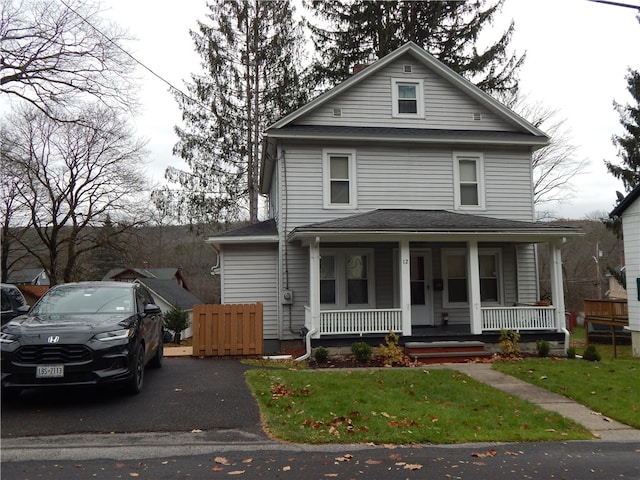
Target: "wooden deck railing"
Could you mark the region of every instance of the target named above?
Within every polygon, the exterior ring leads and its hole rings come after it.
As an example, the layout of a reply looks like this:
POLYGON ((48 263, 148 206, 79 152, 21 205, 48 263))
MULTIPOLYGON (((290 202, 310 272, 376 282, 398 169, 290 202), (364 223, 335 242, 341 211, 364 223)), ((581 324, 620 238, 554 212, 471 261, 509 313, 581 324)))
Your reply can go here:
POLYGON ((626 300, 584 300, 585 326, 586 343, 589 344, 590 340, 589 324, 609 325, 611 333, 614 357, 617 357, 616 328, 629 326, 628 311, 628 304, 626 300))
POLYGON ((584 300, 584 307, 585 317, 592 319, 598 319, 628 323, 628 304, 626 300, 584 300))

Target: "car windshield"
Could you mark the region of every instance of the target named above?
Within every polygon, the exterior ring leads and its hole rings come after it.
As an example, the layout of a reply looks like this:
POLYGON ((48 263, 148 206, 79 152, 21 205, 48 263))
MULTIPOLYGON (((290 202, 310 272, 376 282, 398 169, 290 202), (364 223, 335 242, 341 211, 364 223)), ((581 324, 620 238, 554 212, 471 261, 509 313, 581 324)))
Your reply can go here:
POLYGON ((33 315, 72 313, 132 313, 134 304, 132 290, 128 288, 104 286, 63 286, 50 290, 32 309, 33 315))

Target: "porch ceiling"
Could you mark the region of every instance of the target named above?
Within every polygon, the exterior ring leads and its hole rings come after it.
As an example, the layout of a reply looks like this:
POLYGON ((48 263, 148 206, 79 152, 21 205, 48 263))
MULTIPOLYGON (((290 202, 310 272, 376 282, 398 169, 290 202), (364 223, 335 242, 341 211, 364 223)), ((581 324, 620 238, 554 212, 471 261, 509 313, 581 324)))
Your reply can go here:
POLYGON ((405 239, 416 241, 462 241, 474 239, 481 241, 507 241, 529 243, 558 241, 565 237, 581 235, 580 229, 537 222, 529 222, 510 220, 439 210, 381 209, 365 213, 318 223, 301 226, 294 229, 289 236, 289 240, 297 240, 307 243, 319 237, 324 241, 342 241, 371 240, 372 235, 378 240, 392 240, 405 239))

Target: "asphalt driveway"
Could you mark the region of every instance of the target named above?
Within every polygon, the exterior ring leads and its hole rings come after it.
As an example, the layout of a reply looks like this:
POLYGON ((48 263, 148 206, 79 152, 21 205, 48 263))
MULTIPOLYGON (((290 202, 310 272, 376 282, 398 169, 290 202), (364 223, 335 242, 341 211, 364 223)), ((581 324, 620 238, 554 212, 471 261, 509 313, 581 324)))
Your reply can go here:
POLYGON ((224 359, 196 359, 189 357, 165 358, 162 369, 146 369, 144 390, 138 395, 129 396, 121 392, 94 388, 88 389, 25 390, 17 402, 2 402, 1 417, 1 438, 82 433, 180 432, 225 430, 232 429, 244 431, 256 435, 264 436, 260 424, 259 410, 245 382, 243 373, 249 368, 236 360, 224 359))

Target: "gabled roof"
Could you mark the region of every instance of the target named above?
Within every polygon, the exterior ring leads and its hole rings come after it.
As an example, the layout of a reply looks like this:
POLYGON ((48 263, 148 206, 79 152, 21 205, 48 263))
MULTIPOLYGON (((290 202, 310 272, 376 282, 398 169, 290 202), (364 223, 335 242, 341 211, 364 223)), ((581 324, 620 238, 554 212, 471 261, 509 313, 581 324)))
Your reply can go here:
POLYGON ((481 239, 497 239, 511 241, 547 241, 552 238, 559 238, 581 234, 580 229, 539 222, 528 222, 503 219, 439 210, 381 209, 361 214, 298 227, 291 232, 289 240, 307 240, 320 237, 324 240, 330 239, 335 242, 341 238, 358 239, 370 238, 374 235, 380 239, 402 236, 418 238, 443 239, 454 242, 456 237, 462 241, 473 237, 481 239))
POLYGON ((279 239, 276 223, 274 219, 269 219, 264 221, 242 227, 227 231, 211 237, 207 238, 206 243, 217 245, 222 244, 229 244, 234 243, 239 244, 243 243, 247 244, 252 243, 277 243, 279 239))
MULTIPOLYGON (((314 131, 291 125, 297 120, 322 106, 347 90, 380 72, 384 68, 404 55, 410 55, 423 64, 432 72, 444 79, 508 123, 518 127, 521 132, 517 142, 515 136, 510 144, 519 143, 532 146, 542 146, 547 144, 549 140, 548 136, 529 122, 480 89, 472 83, 439 61, 414 42, 408 42, 402 46, 330 90, 320 95, 310 102, 269 126, 264 133, 265 144, 260 171, 260 182, 262 186, 262 193, 266 193, 265 179, 271 178, 273 162, 268 160, 275 155, 275 138, 307 138, 305 134, 311 134, 311 138, 339 138, 330 136, 331 130, 320 127, 314 131)), ((414 132, 407 132, 414 129, 404 129, 414 140, 420 135, 424 136, 423 141, 464 140, 470 133, 463 131, 445 131, 441 132, 445 137, 438 138, 434 131, 418 129, 414 132), (447 134, 451 138, 445 138, 447 134)), ((345 126, 339 133, 344 136, 356 133, 369 135, 369 138, 386 139, 375 136, 375 130, 371 129, 355 132, 345 126)), ((389 129, 387 134, 402 135, 401 129, 389 129)), ((491 132, 484 137, 485 141, 491 140, 490 135, 497 132, 491 132)), ((332 133, 338 134, 339 128, 332 133)), ((479 132, 472 133, 481 136, 479 132)))
POLYGON ((138 278, 135 281, 148 287, 152 294, 156 295, 162 299, 168 304, 179 308, 183 310, 191 310, 195 305, 204 303, 197 297, 183 288, 174 281, 169 279, 145 278, 138 278))
POLYGON ((36 285, 34 284, 49 285, 49 280, 43 268, 24 268, 22 269, 14 270, 8 274, 7 283, 15 284, 36 285))
POLYGON ((171 279, 177 278, 181 279, 182 277, 179 268, 153 268, 147 269, 130 267, 128 268, 118 268, 112 269, 103 277, 103 281, 107 281, 128 274, 132 274, 137 277, 148 278, 171 279))
POLYGON ((621 216, 626 210, 629 207, 640 197, 640 183, 615 207, 609 215, 612 218, 621 216))
POLYGON ((375 74, 403 55, 410 54, 427 66, 435 73, 446 79, 480 103, 495 112, 501 117, 514 123, 533 135, 547 137, 544 133, 527 121, 448 67, 413 42, 408 42, 402 46, 330 90, 326 92, 304 106, 281 119, 268 127, 267 131, 280 128, 290 123, 296 119, 306 114, 332 99, 354 85, 375 74))

